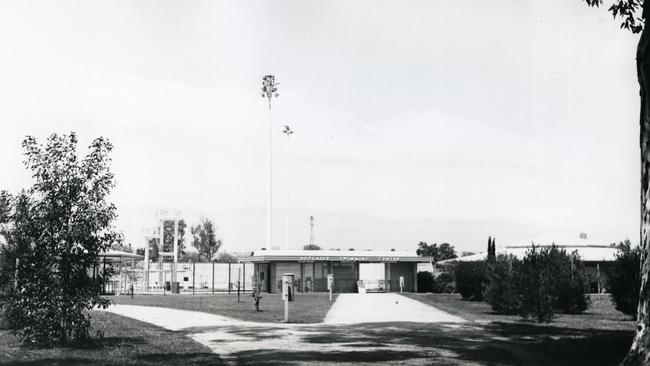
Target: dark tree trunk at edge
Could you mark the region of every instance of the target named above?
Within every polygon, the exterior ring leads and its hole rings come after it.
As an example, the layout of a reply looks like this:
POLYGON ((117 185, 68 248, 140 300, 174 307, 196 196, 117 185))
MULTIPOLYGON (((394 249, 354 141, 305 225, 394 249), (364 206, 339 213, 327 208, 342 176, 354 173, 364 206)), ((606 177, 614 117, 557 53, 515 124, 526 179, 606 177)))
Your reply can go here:
MULTIPOLYGON (((650 203, 648 199, 650 195, 650 118, 647 109, 650 104, 650 97, 648 91, 650 72, 650 36, 644 26, 638 46, 636 58, 638 79, 640 87, 640 137, 641 171, 640 214, 641 214, 640 245, 642 249, 641 258, 641 282, 637 321, 636 335, 629 352, 623 362, 624 365, 650 365, 650 241, 648 236, 650 232, 650 203)), ((644 9, 644 19, 647 13, 648 9, 644 9)))

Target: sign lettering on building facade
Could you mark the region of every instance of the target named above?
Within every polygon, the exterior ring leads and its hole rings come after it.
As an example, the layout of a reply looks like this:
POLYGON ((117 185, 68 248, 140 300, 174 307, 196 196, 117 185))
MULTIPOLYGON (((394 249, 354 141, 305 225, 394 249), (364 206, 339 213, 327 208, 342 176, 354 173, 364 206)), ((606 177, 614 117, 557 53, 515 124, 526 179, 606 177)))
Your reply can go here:
POLYGON ((378 257, 356 256, 303 256, 298 258, 299 263, 300 262, 330 261, 353 262, 398 262, 400 257, 378 257))

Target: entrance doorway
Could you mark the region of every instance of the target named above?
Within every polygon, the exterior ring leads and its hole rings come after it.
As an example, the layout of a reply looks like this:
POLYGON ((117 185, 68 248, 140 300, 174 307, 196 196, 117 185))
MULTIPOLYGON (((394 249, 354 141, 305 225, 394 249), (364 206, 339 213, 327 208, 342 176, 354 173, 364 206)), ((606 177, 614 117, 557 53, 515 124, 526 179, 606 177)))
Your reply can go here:
POLYGON ((385 292, 386 288, 385 273, 385 263, 359 263, 359 280, 364 282, 365 287, 367 292, 385 292))
POLYGON ((335 262, 330 263, 332 267, 332 271, 334 278, 334 285, 333 292, 341 293, 345 293, 356 292, 356 280, 357 276, 355 263, 351 262, 340 262, 342 263, 335 262))

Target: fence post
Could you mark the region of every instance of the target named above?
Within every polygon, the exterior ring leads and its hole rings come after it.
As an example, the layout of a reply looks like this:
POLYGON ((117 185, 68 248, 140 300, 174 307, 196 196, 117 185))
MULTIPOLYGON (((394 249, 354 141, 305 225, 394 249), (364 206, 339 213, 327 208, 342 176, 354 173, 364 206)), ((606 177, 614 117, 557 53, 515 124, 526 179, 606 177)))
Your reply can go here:
POLYGON ((123 291, 121 291, 121 293, 125 293, 128 291, 126 290, 127 284, 126 286, 127 281, 126 272, 126 268, 125 264, 122 259, 121 257, 121 268, 123 276, 123 282, 124 286, 123 287, 123 291))
POLYGON ((228 292, 230 295, 231 291, 231 264, 229 261, 228 266, 228 292))
POLYGON ((149 293, 150 287, 149 283, 150 279, 150 264, 148 260, 146 263, 146 269, 145 273, 146 279, 145 284, 146 288, 146 292, 149 293))
POLYGON ((212 282, 212 294, 214 294, 214 278, 215 264, 216 263, 212 262, 212 272, 211 276, 212 282))
POLYGON ((246 286, 246 278, 245 263, 242 263, 243 271, 243 291, 245 294, 246 286))
POLYGON ((192 270, 193 268, 192 275, 192 292, 194 295, 195 291, 195 264, 197 263, 192 263, 192 270))

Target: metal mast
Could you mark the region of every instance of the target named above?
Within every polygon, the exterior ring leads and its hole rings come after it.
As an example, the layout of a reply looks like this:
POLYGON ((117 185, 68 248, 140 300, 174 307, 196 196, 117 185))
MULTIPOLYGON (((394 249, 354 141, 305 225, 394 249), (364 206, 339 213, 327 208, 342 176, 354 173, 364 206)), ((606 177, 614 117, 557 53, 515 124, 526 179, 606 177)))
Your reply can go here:
POLYGON ((271 98, 280 96, 277 92, 277 86, 280 84, 275 82, 275 77, 272 75, 265 75, 262 80, 262 91, 261 96, 268 99, 269 136, 268 163, 268 186, 267 209, 267 230, 266 247, 271 250, 272 244, 272 127, 271 104, 271 98))
POLYGON ((310 239, 309 243, 310 245, 314 245, 314 217, 312 216, 311 215, 309 219, 310 221, 310 239))
POLYGON ((287 125, 285 125, 282 131, 287 137, 287 196, 286 219, 286 247, 285 249, 289 250, 289 228, 290 206, 290 136, 295 132, 287 125))

